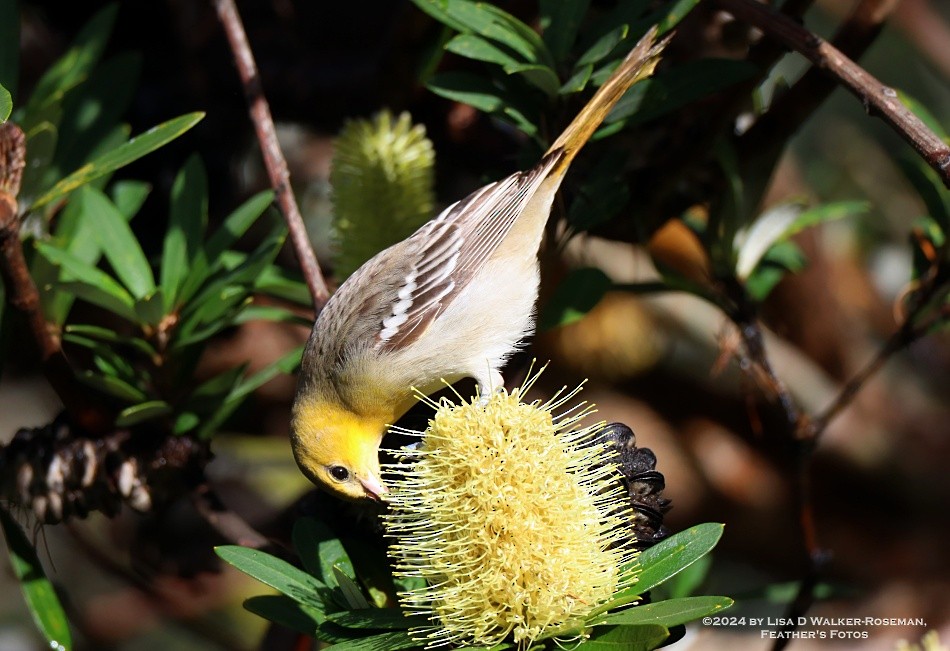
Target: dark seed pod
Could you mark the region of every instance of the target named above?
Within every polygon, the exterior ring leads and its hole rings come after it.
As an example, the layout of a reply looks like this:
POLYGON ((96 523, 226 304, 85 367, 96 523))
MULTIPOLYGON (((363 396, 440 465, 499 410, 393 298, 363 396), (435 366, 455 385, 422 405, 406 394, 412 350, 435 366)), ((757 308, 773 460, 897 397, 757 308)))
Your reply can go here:
POLYGON ((671 507, 670 500, 661 496, 666 483, 663 475, 655 469, 657 461, 655 454, 648 448, 637 448, 635 433, 623 423, 612 423, 605 426, 598 434, 598 438, 613 454, 613 460, 620 470, 627 488, 635 515, 634 524, 637 540, 636 546, 641 549, 651 546, 669 536, 670 532, 663 524, 663 518, 671 507))
POLYGON ((0 449, 0 498, 28 507, 40 522, 54 524, 75 517, 83 518, 96 510, 111 517, 117 514, 123 504, 139 512, 149 512, 155 503, 182 494, 189 484, 198 478, 210 455, 207 445, 185 437, 162 437, 147 431, 116 430, 102 437, 93 438, 71 426, 62 415, 45 427, 19 430, 9 445, 0 449))

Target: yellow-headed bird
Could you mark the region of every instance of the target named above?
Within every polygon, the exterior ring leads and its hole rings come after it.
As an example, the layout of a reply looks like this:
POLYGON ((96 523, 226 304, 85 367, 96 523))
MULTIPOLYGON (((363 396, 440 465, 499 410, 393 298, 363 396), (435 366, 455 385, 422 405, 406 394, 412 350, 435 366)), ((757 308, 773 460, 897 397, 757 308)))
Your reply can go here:
POLYGON ((481 188, 451 206, 406 239, 380 252, 352 274, 333 296, 316 320, 304 354, 292 415, 292 446, 296 460, 304 474, 318 485, 349 499, 378 498, 387 491, 381 480, 378 451, 385 430, 417 401, 415 389, 427 394, 463 377, 476 378, 482 396, 503 385, 498 369, 534 327, 533 315, 539 281, 537 254, 554 197, 573 158, 632 84, 652 73, 666 40, 655 45, 655 28, 646 34, 534 167, 481 188))

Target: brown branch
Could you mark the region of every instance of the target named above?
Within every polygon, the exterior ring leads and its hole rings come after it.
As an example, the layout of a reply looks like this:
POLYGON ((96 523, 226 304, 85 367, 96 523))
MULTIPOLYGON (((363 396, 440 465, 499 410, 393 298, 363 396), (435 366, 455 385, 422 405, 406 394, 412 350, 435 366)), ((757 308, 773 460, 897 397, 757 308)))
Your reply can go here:
MULTIPOLYGON (((777 97, 773 104, 737 142, 746 158, 755 159, 754 153, 772 150, 775 146, 783 147, 787 141, 827 98, 837 86, 836 80, 814 66, 802 76, 789 90, 777 97)), ((874 41, 879 34, 887 17, 896 9, 900 0, 861 0, 832 39, 833 46, 852 59, 858 59, 874 41)))
POLYGON ((329 292, 312 247, 290 185, 287 164, 279 145, 273 121, 253 55, 240 17, 233 0, 212 0, 227 37, 249 106, 249 111, 261 149, 264 162, 276 199, 287 225, 296 255, 313 300, 315 310, 319 312, 328 300, 329 292))
POLYGON ((10 121, 0 126, 0 274, 8 294, 7 301, 23 318, 38 349, 44 374, 75 422, 88 431, 103 432, 111 425, 112 419, 107 410, 78 390, 72 370, 62 349, 60 341, 43 314, 40 296, 29 270, 20 239, 20 223, 17 198, 26 157, 25 138, 21 129, 10 121))
POLYGON ((875 114, 880 117, 917 151, 920 156, 938 173, 946 186, 950 188, 950 148, 911 111, 901 103, 895 90, 883 84, 835 47, 799 24, 769 7, 754 0, 714 0, 720 8, 729 12, 739 19, 755 27, 806 57, 819 69, 830 76, 861 100, 869 114, 875 114))

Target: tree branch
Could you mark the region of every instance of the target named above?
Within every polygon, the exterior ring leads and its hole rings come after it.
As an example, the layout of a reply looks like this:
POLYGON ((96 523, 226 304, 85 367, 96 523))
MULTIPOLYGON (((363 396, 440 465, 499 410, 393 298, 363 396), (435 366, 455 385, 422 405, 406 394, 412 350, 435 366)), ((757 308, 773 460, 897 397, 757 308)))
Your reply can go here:
POLYGON ((319 312, 328 300, 329 292, 312 247, 290 185, 287 164, 279 145, 273 121, 253 55, 240 17, 233 0, 212 0, 227 37, 249 106, 249 111, 261 149, 264 162, 276 199, 287 225, 296 255, 313 300, 315 310, 319 312))
POLYGON ((111 426, 112 418, 104 407, 77 391, 73 371, 62 349, 59 338, 55 336, 43 313, 39 292, 31 276, 20 239, 20 223, 17 198, 26 158, 25 138, 21 129, 11 121, 0 126, 0 276, 9 295, 7 302, 24 317, 29 331, 39 351, 44 374, 74 421, 83 428, 92 432, 104 432, 111 426))
POLYGON ((940 176, 946 186, 950 189, 950 148, 911 111, 901 103, 895 90, 884 85, 835 47, 799 24, 767 6, 753 0, 715 0, 718 6, 806 57, 819 69, 845 87, 863 103, 868 113, 878 115, 915 149, 918 153, 940 176))

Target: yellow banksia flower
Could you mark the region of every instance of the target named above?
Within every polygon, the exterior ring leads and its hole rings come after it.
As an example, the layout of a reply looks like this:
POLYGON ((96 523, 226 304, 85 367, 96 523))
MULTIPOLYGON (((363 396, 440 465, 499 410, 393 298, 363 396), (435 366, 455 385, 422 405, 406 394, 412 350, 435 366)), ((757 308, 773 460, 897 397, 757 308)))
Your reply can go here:
POLYGON ((418 449, 405 451, 410 463, 392 465, 387 531, 395 540, 390 549, 396 576, 423 578, 427 586, 399 595, 405 610, 427 616, 433 626, 415 633, 429 645, 472 644, 491 646, 509 637, 523 649, 542 636, 577 631, 591 612, 636 580, 629 503, 614 466, 604 461, 604 447, 595 440, 600 425, 573 429, 592 409, 582 403, 557 414, 581 389, 554 398, 543 404, 520 401, 533 379, 519 389, 494 393, 483 406, 477 398, 457 405, 443 399, 418 449))
POLYGON ((389 246, 406 238, 431 217, 434 209, 434 149, 422 124, 415 125, 406 111, 395 117, 386 109, 371 119, 351 119, 344 126, 335 143, 330 180, 333 189, 334 221, 337 248, 336 275, 342 280, 375 254, 389 246))

